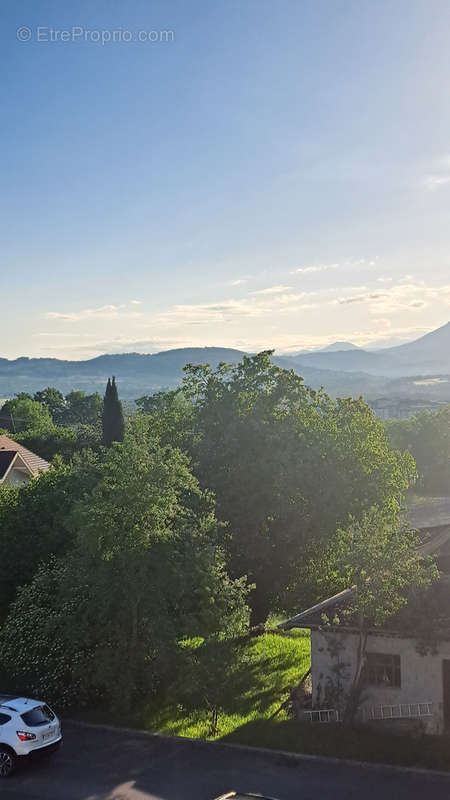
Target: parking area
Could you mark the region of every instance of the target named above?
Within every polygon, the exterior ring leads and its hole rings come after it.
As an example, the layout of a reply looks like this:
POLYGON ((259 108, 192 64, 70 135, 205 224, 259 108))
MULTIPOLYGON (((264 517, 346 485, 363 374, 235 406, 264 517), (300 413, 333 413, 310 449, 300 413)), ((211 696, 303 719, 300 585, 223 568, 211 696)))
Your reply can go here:
POLYGON ((50 758, 40 758, 32 765, 24 765, 9 779, 1 782, 0 793, 1 800, 209 800, 232 788, 267 794, 280 800, 314 800, 328 798, 335 800, 363 798, 367 800, 418 800, 429 795, 435 800, 447 800, 450 796, 450 777, 430 773, 412 772, 310 759, 291 759, 275 754, 258 753, 214 744, 166 739, 121 731, 112 731, 93 726, 83 727, 67 722, 64 727, 64 744, 60 751, 50 758))

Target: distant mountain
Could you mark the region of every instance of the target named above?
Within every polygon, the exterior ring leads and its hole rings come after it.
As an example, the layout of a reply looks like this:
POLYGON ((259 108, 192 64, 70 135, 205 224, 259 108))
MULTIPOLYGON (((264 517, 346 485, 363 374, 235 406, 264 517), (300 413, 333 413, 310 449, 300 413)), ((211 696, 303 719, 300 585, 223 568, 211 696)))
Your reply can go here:
POLYGON ((215 368, 221 362, 239 362, 244 352, 230 348, 205 347, 176 349, 153 354, 142 354, 134 353, 102 355, 85 361, 69 361, 47 358, 30 358, 22 357, 15 360, 0 359, 0 397, 9 396, 19 391, 34 392, 48 385, 55 386, 65 393, 74 389, 103 392, 108 376, 115 375, 119 383, 119 389, 122 397, 134 399, 143 394, 176 387, 182 380, 184 366, 189 363, 196 364, 208 363, 215 368))
POLYGON ((342 341, 337 341, 333 343, 322 348, 320 348, 319 352, 339 352, 353 350, 358 350, 362 349, 350 342, 342 341))
MULTIPOLYGON (((287 356, 274 356, 274 362, 283 368, 291 369, 303 376, 306 384, 314 388, 322 387, 333 396, 364 396, 372 399, 391 392, 403 396, 419 396, 450 403, 450 323, 409 344, 369 352, 341 341, 334 346, 351 345, 352 349, 330 349, 287 356)), ((0 397, 9 397, 20 391, 34 392, 50 385, 66 393, 74 389, 103 392, 108 376, 115 375, 118 381, 120 394, 123 399, 135 399, 142 395, 178 386, 182 379, 184 366, 188 363, 196 364, 209 363, 214 369, 220 362, 237 363, 245 354, 236 348, 198 347, 169 350, 155 354, 141 354, 135 353, 103 355, 84 361, 67 361, 49 358, 36 359, 23 357, 13 360, 0 358, 0 397)))
POLYGON ((423 336, 412 342, 375 351, 367 351, 362 349, 323 351, 310 352, 293 357, 297 366, 302 365, 342 372, 364 372, 374 375, 395 377, 442 374, 450 374, 450 322, 436 330, 423 336))
POLYGON ((326 346, 321 348, 304 349, 290 353, 289 356, 294 358, 304 354, 308 354, 320 352, 328 352, 354 350, 360 349, 355 345, 349 342, 340 342, 338 341, 326 346))

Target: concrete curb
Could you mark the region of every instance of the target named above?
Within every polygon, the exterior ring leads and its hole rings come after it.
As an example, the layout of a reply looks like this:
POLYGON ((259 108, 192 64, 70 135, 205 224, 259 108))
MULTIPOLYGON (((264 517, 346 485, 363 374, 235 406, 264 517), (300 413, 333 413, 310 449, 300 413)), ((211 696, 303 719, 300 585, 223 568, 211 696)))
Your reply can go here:
POLYGON ((379 762, 369 762, 310 754, 301 753, 223 742, 219 740, 211 741, 189 737, 169 736, 140 729, 127 728, 104 724, 93 723, 67 718, 62 720, 65 725, 80 727, 95 730, 103 730, 117 734, 122 733, 129 735, 138 736, 169 743, 175 742, 184 743, 188 742, 204 748, 218 747, 230 750, 236 750, 255 755, 264 755, 276 758, 282 758, 290 762, 296 762, 312 761, 318 763, 368 769, 377 772, 382 771, 423 775, 431 777, 443 777, 450 780, 450 771, 434 770, 430 768, 398 766, 379 762))

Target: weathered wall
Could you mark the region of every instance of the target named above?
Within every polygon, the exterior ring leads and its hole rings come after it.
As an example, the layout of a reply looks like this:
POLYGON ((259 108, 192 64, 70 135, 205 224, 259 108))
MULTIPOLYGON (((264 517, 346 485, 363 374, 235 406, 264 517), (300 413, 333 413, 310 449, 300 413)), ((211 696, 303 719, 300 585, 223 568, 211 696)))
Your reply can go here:
POLYGON ((13 467, 8 474, 4 483, 12 485, 19 485, 28 481, 32 477, 29 473, 25 473, 21 471, 16 469, 13 467))
MULTIPOLYGON (((416 640, 378 635, 369 635, 367 651, 400 655, 401 673, 401 687, 370 687, 365 689, 361 706, 376 706, 402 703, 433 702, 433 716, 421 718, 428 733, 442 733, 444 728, 443 711, 443 678, 442 661, 450 658, 450 642, 440 643, 437 654, 420 655, 416 648, 416 640)), ((336 707, 338 702, 332 693, 338 683, 344 691, 349 689, 356 668, 358 639, 357 634, 311 631, 311 653, 313 704, 316 708, 336 707)))

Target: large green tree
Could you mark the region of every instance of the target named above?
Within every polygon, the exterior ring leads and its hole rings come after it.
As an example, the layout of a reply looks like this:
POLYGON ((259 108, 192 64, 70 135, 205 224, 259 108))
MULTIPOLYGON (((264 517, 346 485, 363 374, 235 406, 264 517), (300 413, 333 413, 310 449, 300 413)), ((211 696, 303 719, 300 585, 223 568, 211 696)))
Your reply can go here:
POLYGON ((48 407, 33 399, 26 393, 19 393, 13 398, 4 403, 0 410, 0 427, 4 428, 12 432, 23 432, 31 429, 38 430, 44 430, 52 427, 53 422, 48 407))
POLYGON ((39 477, 19 487, 0 487, 0 561, 2 568, 2 576, 0 582, 0 619, 5 616, 18 588, 32 580, 40 563, 47 561, 53 555, 65 555, 74 544, 74 533, 69 521, 73 506, 83 493, 89 491, 97 479, 98 460, 88 451, 81 457, 76 456, 70 466, 63 465, 62 461, 56 462, 48 472, 41 473, 39 477))
POLYGON ((33 399, 47 407, 55 424, 59 424, 62 422, 67 406, 67 404, 63 394, 59 390, 54 387, 46 387, 46 388, 35 393, 33 399))
POLYGON ((114 444, 97 466, 97 483, 76 504, 68 519, 77 541, 72 553, 41 568, 30 585, 23 588, 11 608, 0 636, 0 648, 5 668, 15 686, 69 704, 104 700, 115 707, 128 711, 135 696, 152 693, 174 674, 179 642, 185 636, 207 636, 239 632, 246 616, 244 581, 232 581, 227 575, 223 554, 218 544, 218 533, 211 496, 201 491, 188 468, 186 459, 179 451, 162 447, 149 436, 146 422, 139 417, 123 444, 114 444))
POLYGON ((96 425, 100 423, 103 405, 103 401, 99 393, 86 394, 84 391, 79 390, 68 393, 65 397, 66 407, 60 421, 62 424, 69 425, 77 424, 96 425))
POLYGON ((229 523, 226 545, 233 575, 245 574, 256 587, 250 599, 253 623, 263 622, 274 606, 295 607, 309 601, 306 584, 308 563, 317 559, 339 525, 344 525, 350 514, 359 515, 372 505, 399 504, 402 495, 415 475, 414 464, 410 456, 391 450, 383 425, 362 400, 343 399, 333 400, 323 393, 310 390, 294 372, 280 369, 271 362, 270 352, 263 352, 234 366, 220 365, 215 371, 207 366, 187 367, 183 392, 193 405, 192 430, 190 445, 194 469, 202 484, 215 490, 219 518, 229 523))

